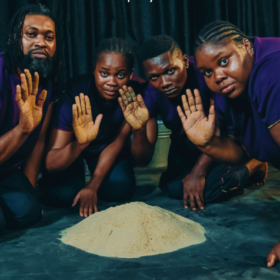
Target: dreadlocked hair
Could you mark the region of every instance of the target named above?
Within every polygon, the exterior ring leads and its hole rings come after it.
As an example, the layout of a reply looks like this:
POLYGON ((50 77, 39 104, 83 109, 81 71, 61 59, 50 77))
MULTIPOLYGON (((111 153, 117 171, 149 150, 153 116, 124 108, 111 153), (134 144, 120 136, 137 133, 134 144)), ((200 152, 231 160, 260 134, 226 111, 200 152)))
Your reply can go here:
POLYGON ((181 49, 176 41, 171 37, 167 35, 157 35, 159 36, 154 36, 152 37, 143 44, 140 49, 140 58, 142 62, 149 59, 156 57, 170 51, 171 55, 174 51, 178 50, 182 50, 181 49))
POLYGON ((252 38, 246 35, 237 27, 233 24, 229 22, 225 21, 215 21, 205 26, 199 33, 198 38, 196 41, 196 49, 200 47, 205 43, 211 42, 212 43, 217 44, 221 42, 226 38, 230 38, 238 43, 242 43, 242 40, 245 38, 249 40, 253 39, 252 38))
POLYGON ((95 52, 94 64, 94 68, 99 59, 99 56, 103 53, 119 53, 121 54, 125 57, 129 71, 133 72, 132 71, 134 67, 134 53, 132 48, 130 44, 124 40, 119 38, 108 38, 110 39, 105 39, 100 42, 95 52))
POLYGON ((40 4, 30 4, 21 8, 15 13, 8 26, 7 35, 7 40, 5 52, 4 57, 4 68, 8 70, 10 73, 15 74, 17 73, 17 68, 19 64, 22 55, 22 51, 20 41, 22 34, 22 29, 26 15, 41 15, 46 16, 53 20, 55 24, 56 38, 56 54, 55 52, 56 60, 53 68, 55 73, 52 75, 56 82, 60 80, 61 76, 61 56, 62 52, 61 50, 62 46, 61 41, 61 35, 58 23, 56 19, 51 13, 49 9, 44 6, 40 4))

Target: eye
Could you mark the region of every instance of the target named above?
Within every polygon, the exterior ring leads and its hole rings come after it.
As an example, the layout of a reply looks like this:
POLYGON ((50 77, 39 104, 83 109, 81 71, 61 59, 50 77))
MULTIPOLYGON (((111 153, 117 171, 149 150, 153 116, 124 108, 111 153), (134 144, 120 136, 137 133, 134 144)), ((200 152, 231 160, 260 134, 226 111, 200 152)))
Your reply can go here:
POLYGON ((126 76, 122 73, 119 73, 118 76, 118 78, 122 79, 126 76))
POLYGON ((101 76, 106 77, 108 76, 107 73, 102 71, 101 74, 101 76))
POLYGON ((48 40, 52 40, 55 39, 51 36, 47 36, 46 39, 48 40))
POLYGON ((173 69, 168 69, 167 73, 169 74, 167 75, 172 75, 175 71, 174 67, 173 69))
POLYGON ((36 34, 31 32, 29 32, 26 34, 30 37, 35 37, 36 34))
POLYGON ((221 59, 220 64, 222 66, 226 66, 228 63, 228 59, 226 58, 222 60, 221 59))
POLYGON ((210 76, 212 72, 211 70, 205 70, 203 73, 204 76, 210 76))
POLYGON ((152 76, 151 75, 150 80, 155 81, 157 80, 157 76, 152 76))

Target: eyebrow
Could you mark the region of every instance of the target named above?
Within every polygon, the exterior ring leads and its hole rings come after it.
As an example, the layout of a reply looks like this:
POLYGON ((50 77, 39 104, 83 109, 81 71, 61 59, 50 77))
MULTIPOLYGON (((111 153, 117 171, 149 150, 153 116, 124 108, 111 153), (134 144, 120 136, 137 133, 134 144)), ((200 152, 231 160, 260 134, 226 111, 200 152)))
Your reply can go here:
POLYGON ((220 51, 217 55, 216 54, 212 60, 213 61, 217 59, 220 55, 224 53, 224 51, 220 51))
MULTIPOLYGON (((33 26, 29 26, 25 27, 28 29, 32 29, 38 31, 39 29, 33 26)), ((54 31, 50 29, 49 29, 45 32, 50 32, 54 33, 54 31)))

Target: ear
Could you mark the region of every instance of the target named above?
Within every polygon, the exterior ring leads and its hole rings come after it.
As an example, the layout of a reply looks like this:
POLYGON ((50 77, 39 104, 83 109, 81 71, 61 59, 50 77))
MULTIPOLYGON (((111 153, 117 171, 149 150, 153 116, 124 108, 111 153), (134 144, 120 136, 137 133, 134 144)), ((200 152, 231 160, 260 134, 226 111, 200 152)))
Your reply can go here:
POLYGON ((183 60, 185 68, 188 69, 189 67, 189 59, 188 55, 184 54, 183 56, 183 60))
POLYGON ((250 56, 253 56, 254 54, 254 52, 252 44, 248 39, 244 38, 243 39, 242 43, 247 52, 250 56))
POLYGON ((132 68, 130 76, 129 75, 129 80, 131 80, 133 76, 134 68, 132 68))

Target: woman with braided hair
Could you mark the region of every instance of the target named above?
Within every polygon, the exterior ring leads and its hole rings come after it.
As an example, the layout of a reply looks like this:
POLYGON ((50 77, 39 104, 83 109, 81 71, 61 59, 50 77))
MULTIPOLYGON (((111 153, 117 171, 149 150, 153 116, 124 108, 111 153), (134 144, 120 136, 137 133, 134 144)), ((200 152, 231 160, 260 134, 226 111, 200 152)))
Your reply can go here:
MULTIPOLYGON (((280 59, 280 38, 270 38, 248 37, 232 24, 224 21, 218 21, 205 26, 200 33, 197 41, 196 58, 197 67, 204 76, 207 85, 213 92, 217 93, 211 104, 208 117, 205 116, 199 92, 194 89, 194 97, 190 90, 182 97, 184 113, 180 107, 177 108, 186 134, 192 142, 198 146, 201 151, 215 160, 237 164, 245 162, 250 158, 255 158, 263 162, 270 161, 275 167, 280 168, 280 112, 279 108, 280 98, 280 81, 279 77, 280 59), (221 132, 220 136, 215 135, 215 119, 217 115, 221 132)), ((280 260, 280 244, 277 244, 268 256, 268 267, 272 267, 276 259, 280 260)))

